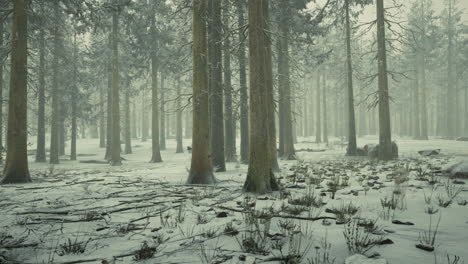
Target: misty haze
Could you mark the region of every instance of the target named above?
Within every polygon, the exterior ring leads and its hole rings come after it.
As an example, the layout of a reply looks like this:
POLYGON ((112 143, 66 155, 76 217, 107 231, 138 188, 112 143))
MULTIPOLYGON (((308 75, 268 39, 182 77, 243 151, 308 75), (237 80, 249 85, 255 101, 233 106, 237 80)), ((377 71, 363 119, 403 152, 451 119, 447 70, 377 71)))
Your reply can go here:
POLYGON ((0 0, 0 209, 0 264, 118 264, 122 263, 213 264, 468 264, 468 0, 0 0))

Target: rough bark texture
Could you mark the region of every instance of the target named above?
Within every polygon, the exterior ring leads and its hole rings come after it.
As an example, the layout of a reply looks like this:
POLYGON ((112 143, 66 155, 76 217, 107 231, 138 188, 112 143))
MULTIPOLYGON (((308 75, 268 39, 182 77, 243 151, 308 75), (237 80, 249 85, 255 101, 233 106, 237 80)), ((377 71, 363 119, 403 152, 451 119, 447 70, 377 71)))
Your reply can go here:
POLYGON ((209 83, 210 119, 210 130, 211 143, 210 141, 212 165, 217 172, 226 171, 224 149, 224 131, 223 96, 222 73, 222 49, 221 4, 221 0, 208 0, 208 14, 209 18, 208 23, 208 39, 209 43, 208 52, 209 64, 210 68, 209 75, 210 76, 209 83))
POLYGON ((459 120, 456 120, 456 110, 457 112, 455 101, 456 103, 456 88, 454 84, 453 55, 453 30, 453 16, 452 18, 453 10, 453 0, 448 0, 448 11, 447 32, 448 36, 447 57, 447 81, 446 116, 447 119, 446 136, 449 139, 454 139, 456 134, 456 124, 459 120))
MULTIPOLYGON (((58 85, 59 77, 59 49, 60 45, 59 26, 59 22, 56 22, 54 26, 53 32, 54 44, 53 50, 52 73, 52 87, 51 91, 52 99, 51 119, 50 154, 49 160, 50 164, 59 164, 59 151, 60 113, 60 98, 58 85)), ((54 4, 54 13, 55 19, 59 20, 60 14, 59 7, 59 3, 54 4)))
POLYGON ((348 125, 348 139, 347 156, 353 156, 357 155, 356 131, 355 122, 354 96, 353 85, 353 70, 352 65, 351 42, 351 38, 350 11, 349 0, 345 0, 346 22, 346 43, 347 57, 346 61, 347 67, 347 96, 348 118, 347 117, 348 125))
MULTIPOLYGON (((243 34, 243 30, 238 30, 239 47, 238 54, 239 70, 240 92, 240 159, 242 163, 248 163, 249 157, 249 122, 248 115, 249 111, 248 102, 247 79, 246 72, 246 49, 245 38, 243 34)), ((245 24, 244 12, 245 4, 245 0, 236 0, 236 6, 238 22, 239 28, 245 24)))
MULTIPOLYGON (((109 55, 107 66, 107 104, 106 133, 106 146, 105 159, 109 161, 111 158, 112 133, 112 69, 110 57, 109 55)), ((111 38, 108 39, 111 40, 111 38)))
POLYGON ((111 157, 110 164, 113 166, 117 166, 122 164, 120 154, 121 150, 120 137, 120 117, 119 94, 119 69, 118 46, 118 33, 119 27, 118 14, 116 10, 112 15, 112 76, 112 136, 111 153, 111 157))
POLYGON ((231 162, 236 162, 236 149, 235 126, 235 122, 233 112, 232 82, 231 81, 231 46, 229 34, 229 7, 230 5, 229 0, 223 0, 223 24, 224 40, 223 51, 224 95, 224 106, 225 116, 224 121, 225 143, 225 155, 226 161, 231 162))
POLYGON ((271 46, 269 37, 268 22, 268 0, 250 0, 248 5, 249 9, 249 32, 250 88, 250 153, 249 166, 246 180, 244 186, 244 190, 248 192, 259 193, 267 193, 277 189, 278 187, 276 183, 272 168, 271 137, 274 130, 270 130, 271 120, 275 118, 271 110, 273 103, 272 97, 273 93, 272 81, 271 46))
POLYGON ((160 138, 159 131, 160 131, 159 124, 159 114, 158 81, 158 69, 157 64, 156 51, 153 51, 151 57, 151 73, 152 103, 152 157, 150 162, 155 163, 162 162, 160 151, 160 141, 159 143, 160 138))
POLYGON ((103 85, 100 85, 99 92, 99 103, 100 101, 99 108, 99 147, 101 148, 105 148, 106 144, 106 133, 105 114, 105 110, 104 106, 105 100, 104 89, 103 85))
POLYGON ((193 22, 192 26, 193 42, 192 48, 193 64, 193 116, 192 149, 191 166, 187 182, 189 184, 212 184, 216 182, 213 173, 211 161, 209 154, 209 124, 208 79, 207 46, 206 16, 207 6, 207 0, 193 0, 193 22))
POLYGON ((17 0, 13 2, 13 17, 11 59, 10 84, 7 141, 7 156, 2 179, 0 181, 1 184, 10 183, 21 183, 30 182, 31 180, 28 168, 27 147, 27 9, 26 0, 17 0))
MULTIPOLYGON (((46 162, 45 137, 45 50, 45 30, 41 26, 39 36, 39 73, 38 80, 39 78, 38 93, 38 103, 37 126, 37 144, 35 162, 46 162)), ((0 98, 2 98, 1 87, 2 69, 0 66, 0 98)), ((1 101, 0 104, 0 128, 2 127, 2 122, 1 120, 2 116, 1 101)), ((2 129, 0 129, 0 147, 2 146, 2 129)), ((0 30, 0 39, 2 38, 2 30, 0 30)), ((43 5, 41 5, 42 13, 43 15, 43 5)), ((1 45, 2 40, 0 40, 0 47, 1 45)))
MULTIPOLYGON (((4 162, 3 161, 3 100, 0 100, 0 163, 4 162)), ((4 66, 3 64, 4 58, 0 56, 0 98, 3 98, 3 70, 4 66)), ((0 48, 3 48, 4 36, 4 24, 3 20, 0 19, 0 48)), ((45 152, 44 154, 44 159, 45 157, 45 152)))
POLYGON ((289 1, 280 1, 280 14, 279 29, 280 33, 278 41, 278 72, 279 96, 280 108, 279 112, 280 122, 280 148, 280 155, 287 160, 292 160, 296 159, 295 154, 293 136, 292 108, 291 103, 291 93, 290 70, 289 53, 290 23, 291 13, 290 9, 291 7, 289 1))
POLYGON ((323 115, 323 139, 325 143, 328 143, 329 142, 328 137, 328 118, 327 99, 327 87, 326 76, 325 72, 324 72, 322 80, 323 82, 322 88, 323 90, 322 95, 323 115))
POLYGON ((391 134, 390 113, 388 84, 387 67, 386 51, 384 5, 383 0, 377 0, 377 25, 378 63, 378 89, 379 111, 379 159, 384 160, 390 160, 393 156, 391 134))

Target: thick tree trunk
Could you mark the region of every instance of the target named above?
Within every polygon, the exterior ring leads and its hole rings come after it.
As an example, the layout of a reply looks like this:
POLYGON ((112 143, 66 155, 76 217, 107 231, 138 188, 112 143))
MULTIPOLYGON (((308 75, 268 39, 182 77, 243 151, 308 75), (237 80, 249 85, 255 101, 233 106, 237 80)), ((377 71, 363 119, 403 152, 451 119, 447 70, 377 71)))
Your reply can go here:
POLYGON ((249 31, 250 87, 250 143, 251 141, 249 165, 247 176, 244 186, 244 190, 248 192, 259 193, 268 193, 278 188, 274 177, 272 165, 273 165, 272 159, 277 157, 271 157, 272 135, 275 129, 271 129, 272 119, 274 124, 273 100, 273 95, 271 53, 271 43, 269 42, 268 11, 268 0, 251 1, 249 2, 249 31))
POLYGON ((384 7, 383 0, 377 0, 377 24, 378 62, 378 83, 379 117, 379 159, 384 160, 389 160, 393 157, 391 132, 390 115, 389 96, 388 83, 387 68, 386 49, 384 7))
POLYGON ((210 129, 211 127, 210 136, 211 140, 210 144, 211 152, 212 164, 216 172, 221 172, 226 171, 224 148, 224 130, 223 97, 222 74, 222 53, 221 0, 208 0, 208 14, 209 18, 208 23, 208 39, 209 43, 208 52, 209 63, 210 69, 209 74, 210 78, 209 82, 210 118, 210 129))
POLYGON ((223 58, 224 72, 223 70, 224 78, 224 98, 225 96, 224 105, 225 117, 224 121, 225 143, 225 157, 227 162, 236 162, 236 149, 235 126, 235 122, 233 112, 233 105, 231 75, 231 44, 229 36, 229 7, 230 5, 229 0, 223 0, 223 29, 224 33, 223 58))
POLYGON ((10 81, 8 121, 7 144, 7 156, 2 178, 0 183, 4 184, 9 183, 23 183, 31 181, 28 167, 27 146, 27 52, 27 5, 25 0, 17 0, 13 2, 13 17, 11 55, 11 62, 10 81))
MULTIPOLYGON (((152 157, 150 161, 151 163, 155 163, 162 162, 160 151, 160 137, 159 132, 160 134, 159 121, 159 111, 158 84, 158 69, 156 51, 153 50, 151 56, 151 72, 152 108, 152 157)), ((155 38, 156 31, 155 30, 155 24, 153 23, 152 28, 153 37, 155 38)))
POLYGON ((347 67, 347 96, 348 118, 347 117, 348 125, 348 141, 347 156, 353 156, 357 155, 356 131, 355 122, 354 96, 353 85, 353 75, 351 47, 351 38, 350 11, 349 0, 345 0, 346 22, 346 33, 347 67))
POLYGON ((165 79, 163 72, 161 70, 161 84, 160 88, 161 96, 160 119, 160 150, 166 150, 166 116, 165 103, 166 105, 165 96, 165 87, 164 83, 165 79))
POLYGON ((181 103, 181 86, 180 77, 178 77, 176 85, 177 93, 176 108, 177 106, 176 113, 176 140, 177 144, 176 149, 176 153, 182 153, 184 152, 183 147, 183 129, 182 124, 183 126, 182 117, 183 111, 181 103))
POLYGON ((193 71, 193 130, 191 166, 188 179, 186 184, 212 184, 216 182, 213 173, 211 161, 209 155, 209 144, 210 140, 209 133, 209 116, 208 85, 207 40, 206 22, 207 0, 193 0, 193 22, 192 27, 193 43, 192 47, 193 65, 192 69, 193 71))
MULTIPOLYGON (((249 111, 248 100, 247 81, 246 68, 246 49, 245 38, 243 34, 243 30, 241 28, 238 32, 239 47, 238 50, 239 76, 240 86, 240 159, 242 163, 248 163, 249 157, 249 122, 248 115, 249 111)), ((238 27, 244 26, 245 22, 244 14, 245 2, 244 0, 236 0, 236 6, 238 22, 238 27)))
POLYGON ((112 34, 113 38, 112 45, 112 134, 111 155, 111 159, 110 164, 113 166, 117 166, 122 164, 120 155, 121 151, 120 136, 120 117, 119 94, 119 69, 118 46, 118 33, 119 27, 118 14, 115 10, 112 15, 112 34))
MULTIPOLYGON (((0 163, 3 163, 3 147, 4 149, 3 142, 3 67, 4 69, 3 61, 3 57, 0 57, 0 163)), ((3 49, 4 40, 4 22, 1 18, 0 21, 0 49, 3 49)), ((44 160, 45 158, 45 146, 44 148, 44 160)), ((39 123, 39 119, 38 117, 38 121, 39 123)), ((44 51, 43 49, 40 50, 44 51)), ((42 54, 43 55, 41 52, 40 55, 42 54)))
MULTIPOLYGON (((41 26, 39 34, 39 73, 38 80, 39 78, 38 95, 38 103, 37 126, 37 145, 35 161, 38 162, 46 162, 45 137, 45 51, 45 32, 44 27, 41 26)), ((2 120, 2 114, 1 99, 0 101, 0 148, 2 145, 2 120)), ((0 65, 0 98, 2 98, 1 86, 2 84, 2 71, 3 69, 0 65)), ((2 46, 2 31, 0 28, 0 46, 2 46)), ((41 8, 41 14, 44 14, 43 5, 42 3, 41 8)), ((2 27, 2 23, 0 20, 0 27, 2 27)))
MULTIPOLYGON (((54 26, 54 37, 53 58, 52 65, 53 69, 52 76, 52 86, 51 93, 52 97, 51 130, 50 128, 51 133, 50 140, 51 140, 50 147, 50 156, 49 160, 50 164, 59 164, 59 152, 60 112, 60 98, 58 85, 59 77, 59 50, 60 44, 59 27, 59 22, 56 22, 54 26)), ((59 3, 54 3, 54 15, 56 20, 60 19, 59 3)))

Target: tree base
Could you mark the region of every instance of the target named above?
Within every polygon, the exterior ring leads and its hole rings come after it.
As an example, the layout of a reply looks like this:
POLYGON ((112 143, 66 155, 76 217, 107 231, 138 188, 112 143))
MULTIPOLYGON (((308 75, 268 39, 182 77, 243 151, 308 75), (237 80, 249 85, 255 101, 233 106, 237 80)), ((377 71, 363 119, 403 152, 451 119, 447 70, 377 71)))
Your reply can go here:
POLYGON ((0 180, 0 184, 16 184, 25 183, 29 183, 31 182, 31 178, 29 174, 22 175, 14 174, 7 174, 2 178, 0 180))
POLYGON ((187 180, 186 184, 192 184, 209 185, 214 184, 217 182, 212 172, 207 172, 203 174, 198 174, 191 171, 187 180))

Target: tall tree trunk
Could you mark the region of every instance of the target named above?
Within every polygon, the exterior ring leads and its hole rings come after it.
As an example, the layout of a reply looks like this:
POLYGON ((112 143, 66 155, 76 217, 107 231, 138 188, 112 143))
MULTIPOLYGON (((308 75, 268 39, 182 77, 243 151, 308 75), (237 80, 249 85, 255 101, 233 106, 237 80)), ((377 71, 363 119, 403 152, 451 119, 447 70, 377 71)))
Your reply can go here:
POLYGON ((13 22, 12 31, 11 62, 9 100, 7 143, 7 156, 2 178, 0 183, 4 184, 9 183, 23 183, 31 181, 28 167, 27 146, 27 51, 27 5, 25 0, 17 0, 13 2, 13 22))
POLYGON ((414 129, 414 133, 413 135, 415 139, 419 139, 421 138, 420 129, 420 113, 419 94, 420 78, 419 73, 416 69, 416 75, 414 89, 414 95, 413 99, 414 99, 412 102, 414 107, 413 111, 414 117, 413 116, 414 129))
POLYGON ((137 124, 136 117, 137 119, 136 110, 136 105, 135 101, 132 101, 131 105, 132 111, 131 109, 132 114, 131 119, 131 135, 132 139, 136 139, 138 138, 137 131, 137 124))
POLYGON ((99 147, 101 148, 105 148, 106 144, 106 138, 105 124, 105 110, 104 105, 105 99, 104 90, 104 86, 100 84, 99 93, 99 140, 99 147))
POLYGON ((130 105, 131 104, 130 97, 130 83, 127 79, 126 85, 127 84, 126 90, 125 93, 125 105, 124 116, 125 120, 124 135, 124 139, 125 145, 124 150, 124 154, 131 154, 132 152, 131 139, 131 119, 130 114, 131 116, 130 105))
POLYGON ((321 74, 319 69, 317 69, 316 74, 316 143, 321 143, 322 141, 321 132, 322 134, 321 123, 321 81, 320 83, 321 74))
MULTIPOLYGON (((246 48, 245 39, 243 34, 243 30, 239 30, 238 33, 239 46, 238 51, 239 75, 240 87, 240 159, 242 163, 248 163, 249 157, 249 124, 248 115, 249 111, 248 100, 247 81, 246 68, 246 48)), ((236 6, 238 22, 239 27, 243 26, 245 23, 244 13, 245 1, 243 0, 236 0, 236 6)))
MULTIPOLYGON (((152 157, 150 161, 151 163, 155 163, 162 162, 160 151, 160 137, 159 132, 160 134, 159 121, 159 111, 158 84, 158 74, 157 55, 155 50, 152 50, 151 57, 151 72, 152 108, 152 157)), ((153 40, 156 37, 155 24, 152 24, 152 28, 153 40)), ((151 22, 154 23, 154 20, 151 22)))
POLYGON ((161 96, 160 119, 160 135, 159 133, 160 139, 160 150, 166 150, 166 116, 165 103, 166 105, 165 96, 165 88, 164 84, 165 78, 163 73, 161 70, 161 84, 160 88, 161 96))
POLYGON ((328 144, 329 140, 328 139, 328 120, 327 113, 328 115, 327 106, 327 99, 326 93, 327 95, 327 89, 326 76, 325 71, 323 74, 323 79, 322 77, 323 83, 322 101, 323 107, 323 138, 324 142, 328 144))
POLYGON ((185 108, 185 112, 184 116, 185 120, 185 138, 190 139, 192 136, 192 128, 191 124, 192 112, 189 106, 186 106, 185 108))
POLYGON ((183 137, 182 116, 183 112, 181 102, 181 86, 180 77, 178 77, 176 85, 177 85, 176 90, 177 88, 176 113, 176 138, 177 144, 176 149, 176 153, 183 153, 183 137))
POLYGON ((112 44, 112 134, 111 155, 111 159, 110 164, 113 166, 117 166, 122 164, 120 155, 121 151, 120 136, 120 117, 119 94, 119 68, 118 45, 118 33, 119 27, 118 14, 115 10, 112 15, 112 37, 113 35, 112 44))
POLYGON ((280 153, 286 160, 296 160, 295 153, 293 132, 292 109, 292 104, 290 74, 289 48, 290 28, 291 10, 290 1, 280 1, 280 18, 279 29, 280 33, 279 38, 278 68, 279 98, 281 108, 279 112, 280 118, 280 153))
POLYGON ((347 156, 356 156, 357 154, 356 132, 355 121, 354 96, 353 85, 353 76, 351 42, 351 38, 350 11, 349 0, 345 0, 346 22, 346 33, 347 67, 347 96, 348 118, 347 117, 348 125, 348 141, 347 156))
MULTIPOLYGON (((106 147, 105 158, 108 162, 109 161, 111 160, 111 156, 112 134, 112 75, 111 56, 109 56, 107 66, 107 77, 108 81, 107 86, 107 108, 106 129, 106 147)), ((111 44, 111 37, 109 38, 111 44)), ((109 47, 110 49, 110 44, 109 47)))
POLYGON ((141 140, 142 142, 146 142, 148 137, 148 118, 146 106, 147 106, 146 97, 147 96, 146 91, 146 84, 142 92, 142 99, 141 97, 142 102, 141 107, 141 121, 142 136, 141 140))
POLYGON ((73 75, 71 97, 71 145, 70 160, 76 160, 77 158, 76 142, 77 138, 77 99, 78 94, 77 79, 77 70, 76 65, 77 57, 77 53, 76 32, 73 39, 73 75))
MULTIPOLYGON (((37 144, 36 155, 35 162, 46 162, 45 137, 45 51, 45 31, 43 26, 41 25, 39 35, 39 75, 38 77, 39 81, 38 92, 38 103, 37 126, 37 144)), ((0 100, 0 149, 2 146, 2 106, 2 100, 0 100)), ((4 67, 0 66, 0 98, 2 98, 2 71, 4 67)), ((1 27, 3 27, 3 23, 4 22, 0 21, 0 46, 2 46, 2 41, 3 33, 1 27)), ((41 14, 44 15, 45 13, 43 3, 41 5, 41 14)), ((0 155, 1 158, 1 152, 0 155)))
POLYGON ((225 143, 225 155, 226 161, 231 162, 236 162, 236 153, 235 122, 233 114, 233 110, 232 101, 233 101, 232 94, 231 71, 231 46, 229 34, 230 27, 229 26, 229 7, 230 5, 229 0, 223 0, 223 29, 225 37, 224 38, 223 52, 224 76, 224 98, 225 96, 224 105, 225 117, 224 121, 225 143))
POLYGON ((393 158, 395 153, 393 153, 392 146, 390 116, 389 95, 388 84, 387 67, 386 50, 384 5, 383 0, 377 0, 377 24, 378 62, 378 89, 379 111, 379 159, 384 160, 389 160, 393 158))
MULTIPOLYGON (((3 63, 4 59, 3 57, 0 57, 0 163, 4 162, 3 161, 3 147, 4 149, 3 142, 3 71, 4 67, 3 63)), ((0 49, 3 49, 4 39, 4 20, 0 19, 0 49)), ((44 147, 44 160, 45 158, 45 145, 44 147)), ((41 52, 40 55, 42 54, 41 52)))
POLYGON ((207 40, 206 22, 207 0, 193 0, 193 5, 192 10, 193 14, 192 19, 193 19, 192 30, 193 42, 192 47, 193 65, 192 69, 193 73, 193 123, 192 125, 193 129, 191 166, 187 183, 190 184, 212 184, 216 182, 213 173, 211 161, 209 155, 209 143, 210 139, 209 134, 209 116, 208 85, 207 40))
POLYGON ((449 7, 448 8, 448 19, 447 24, 448 28, 447 32, 448 36, 447 65, 447 102, 446 106, 447 130, 446 137, 449 139, 455 139, 456 129, 456 106, 455 102, 456 98, 456 90, 454 85, 453 64, 453 19, 452 15, 453 9, 453 0, 448 0, 449 7))
POLYGON ((212 164, 216 172, 221 172, 226 171, 224 147, 224 130, 223 97, 222 74, 222 53, 221 0, 208 0, 208 14, 209 18, 208 23, 208 39, 209 43, 208 54, 210 69, 209 74, 210 78, 209 82, 210 102, 210 112, 211 130, 210 132, 211 142, 210 141, 212 164))
POLYGON ((271 44, 269 40, 268 13, 268 0, 260 0, 256 1, 249 1, 249 32, 250 88, 250 153, 249 166, 246 180, 244 184, 244 190, 248 192, 259 193, 265 193, 270 192, 278 188, 273 172, 273 159, 271 150, 273 129, 271 129, 272 119, 274 123, 273 100, 273 96, 271 52, 271 44))
MULTIPOLYGON (((50 140, 51 140, 50 147, 50 156, 49 160, 50 164, 59 164, 59 147, 60 117, 60 98, 58 85, 59 77, 59 50, 60 44, 59 27, 59 23, 60 22, 56 21, 54 25, 54 37, 53 58, 52 64, 53 69, 52 76, 52 90, 51 88, 52 99, 51 130, 50 128, 51 133, 50 140)), ((58 2, 54 4, 54 15, 55 19, 59 21, 60 15, 59 4, 58 2)))

